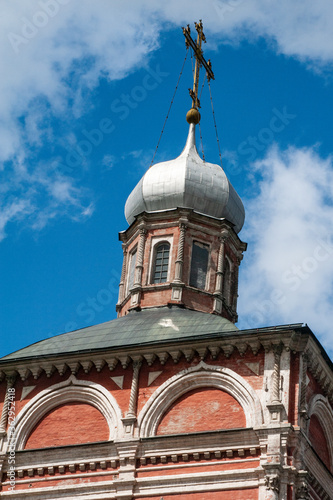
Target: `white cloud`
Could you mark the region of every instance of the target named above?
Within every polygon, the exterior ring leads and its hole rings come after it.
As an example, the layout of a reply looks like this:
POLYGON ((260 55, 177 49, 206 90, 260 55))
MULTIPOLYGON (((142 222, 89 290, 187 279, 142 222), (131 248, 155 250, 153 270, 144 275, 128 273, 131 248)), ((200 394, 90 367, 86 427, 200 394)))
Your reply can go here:
POLYGON ((5 207, 0 206, 0 241, 5 238, 6 235, 5 228, 8 222, 19 220, 26 216, 30 215, 34 211, 34 207, 30 204, 29 200, 9 199, 5 207))
POLYGON ((115 156, 110 154, 105 154, 102 160, 102 163, 103 171, 107 171, 113 168, 117 160, 116 160, 115 156))
POLYGON ((281 53, 303 59, 311 60, 317 64, 333 63, 333 35, 331 27, 331 21, 333 14, 333 3, 329 0, 321 0, 317 2, 310 0, 252 0, 210 0, 203 5, 202 0, 183 1, 171 0, 159 6, 161 16, 176 24, 189 22, 193 19, 203 19, 204 25, 220 39, 235 42, 245 39, 249 40, 261 37, 265 37, 272 42, 277 50, 281 53), (189 11, 191 16, 189 20, 189 11))
POLYGON ((0 156, 2 225, 1 236, 5 236, 5 226, 9 223, 27 216, 26 223, 36 229, 42 228, 49 220, 64 214, 77 220, 83 216, 89 217, 93 211, 93 202, 88 200, 87 191, 77 186, 77 179, 69 178, 70 169, 63 174, 54 172, 53 148, 58 144, 63 144, 64 140, 51 125, 53 118, 69 122, 84 113, 92 105, 88 97, 103 75, 113 80, 121 78, 142 62, 148 52, 154 48, 158 32, 152 19, 146 20, 143 10, 139 7, 130 10, 127 6, 113 3, 112 10, 107 0, 97 2, 68 0, 13 0, 3 5, 0 20, 0 56, 2 77, 0 81, 0 156), (37 158, 45 144, 49 145, 48 160, 41 161, 37 158), (27 204, 32 207, 29 212, 21 207, 27 204), (30 211, 34 212, 34 220, 29 219, 30 211))
POLYGON ((246 225, 240 237, 249 243, 240 275, 240 327, 247 328, 259 326, 300 322, 308 323, 320 337, 327 348, 331 347, 332 337, 333 311, 332 307, 333 293, 333 173, 332 158, 322 159, 314 149, 301 149, 291 148, 282 152, 275 146, 268 151, 265 158, 255 163, 253 167, 261 177, 258 195, 246 203, 246 225))
MULTIPOLYGON (((102 76, 112 80, 122 78, 134 69, 147 64, 147 55, 157 47, 160 33, 171 25, 178 26, 202 17, 206 31, 212 33, 211 45, 223 42, 236 43, 243 39, 257 39, 265 36, 279 52, 305 60, 316 67, 333 63, 333 33, 330 23, 333 13, 333 3, 329 0, 315 2, 308 0, 281 1, 265 0, 211 0, 204 3, 200 0, 157 2, 152 0, 112 2, 104 0, 12 0, 1 3, 0 24, 0 139, 0 172, 5 176, 1 183, 7 186, 13 175, 19 176, 13 184, 20 182, 21 189, 35 194, 42 189, 43 183, 36 181, 38 174, 35 170, 36 157, 45 143, 57 145, 63 143, 65 136, 59 137, 51 122, 57 118, 66 122, 85 113, 92 105, 90 95, 102 76), (29 156, 30 147, 34 148, 35 158, 29 156), (17 169, 18 157, 21 165, 21 173, 17 169)), ((48 213, 51 219, 58 213, 63 213, 65 205, 70 216, 67 200, 49 191, 49 199, 42 208, 44 219, 48 213)), ((12 201, 8 198, 6 190, 2 189, 2 206, 9 214, 12 201)), ((76 209, 82 200, 73 178, 70 182, 77 197, 72 206, 76 209)), ((50 169, 52 158, 45 167, 49 184, 53 181, 50 169)), ((29 203, 38 211, 39 205, 36 198, 29 203)))

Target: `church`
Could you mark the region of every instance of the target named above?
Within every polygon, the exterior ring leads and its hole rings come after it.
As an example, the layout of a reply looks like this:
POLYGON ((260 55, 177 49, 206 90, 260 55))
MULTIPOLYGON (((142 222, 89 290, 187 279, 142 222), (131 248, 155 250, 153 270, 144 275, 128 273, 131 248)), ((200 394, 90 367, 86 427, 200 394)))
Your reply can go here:
POLYGON ((184 150, 174 159, 152 165, 129 195, 125 207, 128 228, 118 234, 124 251, 116 319, 46 339, 3 357, 0 362, 0 497, 21 500, 137 500, 328 500, 333 498, 333 364, 309 327, 299 324, 240 330, 236 327, 239 270, 247 245, 239 237, 245 218, 243 203, 222 168, 201 158, 196 147, 196 129, 200 120, 198 93, 199 70, 203 65, 209 78, 213 78, 210 62, 204 59, 201 44, 204 39, 202 24, 197 23, 197 41, 192 40, 189 28, 184 29, 186 44, 193 49, 196 60, 191 108, 186 117, 189 128, 184 150))

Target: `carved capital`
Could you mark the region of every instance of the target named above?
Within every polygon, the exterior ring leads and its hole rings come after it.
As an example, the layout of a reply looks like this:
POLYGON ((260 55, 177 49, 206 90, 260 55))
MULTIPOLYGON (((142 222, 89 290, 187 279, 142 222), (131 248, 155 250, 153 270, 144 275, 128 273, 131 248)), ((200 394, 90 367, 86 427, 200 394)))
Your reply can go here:
POLYGON ((7 385, 7 389, 14 387, 16 379, 17 376, 15 372, 11 373, 6 376, 7 385))
POLYGON ((283 344, 281 343, 277 344, 274 344, 273 346, 273 350, 275 358, 275 359, 279 359, 282 353, 283 348, 283 344))
POLYGON ((298 500, 309 500, 310 496, 309 495, 309 491, 307 479, 308 477, 308 472, 305 470, 299 470, 298 473, 298 478, 296 482, 295 495, 295 499, 298 500))
POLYGON ((310 498, 309 493, 309 489, 307 484, 304 480, 300 485, 297 486, 295 498, 297 499, 295 500, 309 500, 310 498))
POLYGON ((225 229, 222 229, 220 234, 219 239, 220 241, 224 241, 224 242, 228 239, 229 233, 229 231, 225 229))
POLYGON ((142 364, 142 358, 141 356, 138 358, 133 360, 133 368, 134 376, 137 376, 138 373, 142 364))
POLYGON ((278 474, 269 474, 271 475, 266 475, 264 479, 266 488, 267 490, 271 490, 277 492, 279 492, 280 486, 280 478, 278 474))

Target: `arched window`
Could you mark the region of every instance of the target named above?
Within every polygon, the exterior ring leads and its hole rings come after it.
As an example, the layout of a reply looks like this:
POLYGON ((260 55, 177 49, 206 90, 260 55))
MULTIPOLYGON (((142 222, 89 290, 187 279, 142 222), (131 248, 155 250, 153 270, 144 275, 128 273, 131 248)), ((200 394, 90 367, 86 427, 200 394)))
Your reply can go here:
POLYGON ((202 289, 206 289, 206 284, 208 265, 209 249, 208 245, 206 245, 197 241, 193 241, 192 251, 191 268, 190 276, 190 280, 189 284, 194 287, 202 289))
POLYGON ((157 283, 162 283, 167 281, 168 275, 168 270, 170 250, 170 243, 164 242, 157 245, 155 249, 155 255, 153 271, 152 276, 152 283, 156 284, 157 283))

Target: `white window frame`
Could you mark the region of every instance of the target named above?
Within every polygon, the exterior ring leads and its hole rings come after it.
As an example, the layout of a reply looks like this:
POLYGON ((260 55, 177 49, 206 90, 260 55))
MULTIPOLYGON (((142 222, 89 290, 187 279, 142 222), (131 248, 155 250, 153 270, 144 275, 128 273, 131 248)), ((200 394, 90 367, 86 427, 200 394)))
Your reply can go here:
POLYGON ((148 284, 153 285, 162 285, 170 282, 170 275, 171 261, 173 245, 173 236, 171 235, 169 236, 163 236, 153 237, 151 241, 150 254, 149 265, 148 280, 148 284), (164 242, 169 243, 170 247, 168 266, 167 279, 165 282, 153 284, 152 280, 154 272, 156 252, 156 246, 164 242))
MULTIPOLYGON (((129 284, 131 272, 131 267, 134 254, 135 254, 135 262, 137 258, 138 245, 135 245, 128 254, 127 268, 128 270, 127 274, 126 287, 126 297, 129 293, 130 287, 130 282, 129 284)), ((133 287, 135 280, 135 267, 134 270, 134 274, 133 287)))

